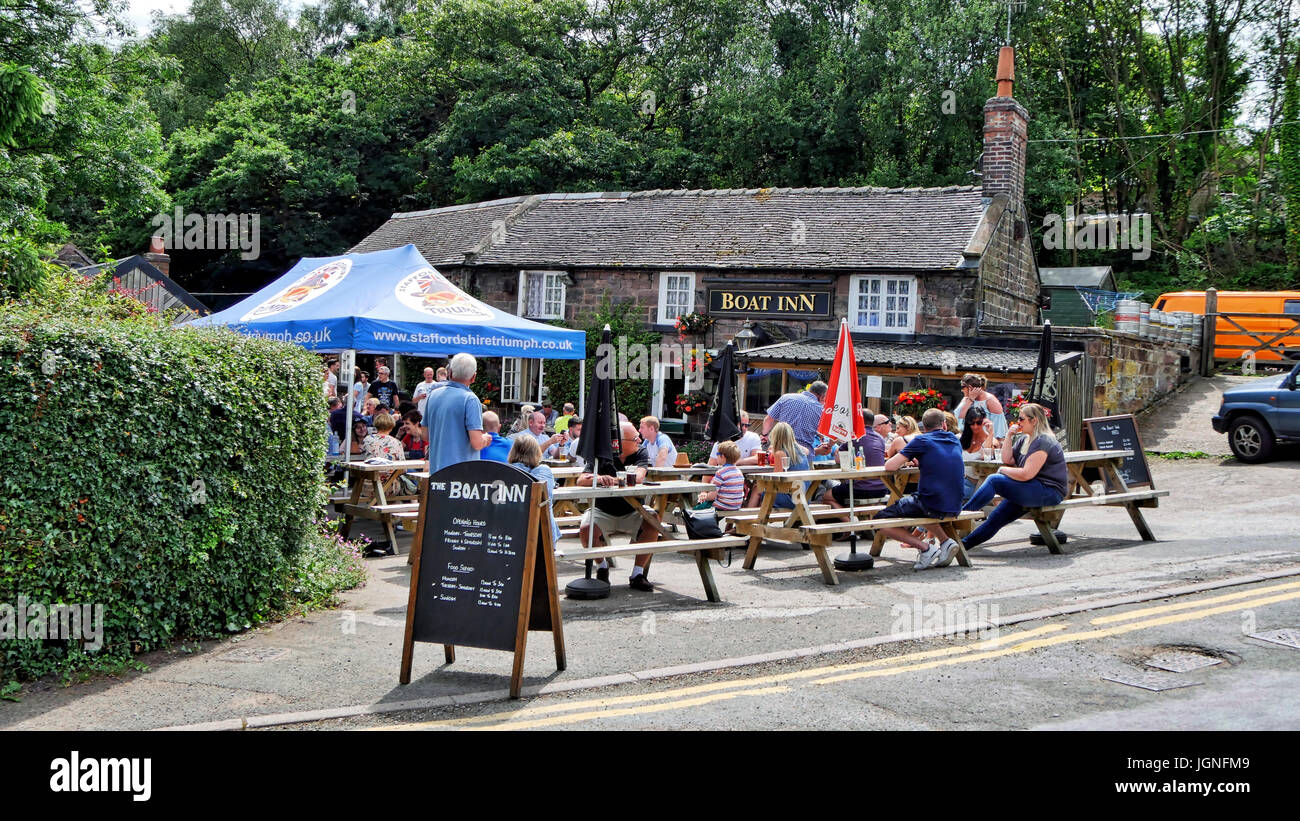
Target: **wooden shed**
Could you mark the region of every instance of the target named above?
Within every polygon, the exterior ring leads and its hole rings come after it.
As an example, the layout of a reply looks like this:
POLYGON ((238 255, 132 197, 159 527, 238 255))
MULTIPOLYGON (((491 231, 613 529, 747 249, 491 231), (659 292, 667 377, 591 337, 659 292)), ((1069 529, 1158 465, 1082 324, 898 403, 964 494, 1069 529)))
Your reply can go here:
POLYGON ((1090 327, 1094 325, 1094 314, 1076 288, 1086 288, 1113 292, 1118 290, 1112 268, 1108 266, 1088 266, 1082 267, 1039 268, 1042 293, 1051 295, 1051 308, 1042 312, 1042 320, 1050 320, 1054 326, 1090 327))

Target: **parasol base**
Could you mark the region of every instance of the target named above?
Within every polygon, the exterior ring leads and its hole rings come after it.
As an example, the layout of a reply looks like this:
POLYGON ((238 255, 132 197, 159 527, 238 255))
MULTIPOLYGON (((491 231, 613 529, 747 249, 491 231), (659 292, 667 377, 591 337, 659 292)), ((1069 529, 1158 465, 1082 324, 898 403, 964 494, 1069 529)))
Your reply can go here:
POLYGON ((834 566, 837 570, 848 571, 862 571, 871 569, 874 565, 874 558, 868 553, 851 552, 841 554, 834 559, 834 566))
POLYGON ((580 578, 566 585, 565 592, 567 598, 582 600, 590 600, 608 598, 612 587, 609 582, 588 578, 580 578))
MULTIPOLYGON (((1040 533, 1035 532, 1030 534, 1029 539, 1030 543, 1036 545, 1044 545, 1045 541, 1040 533)), ((1065 532, 1058 530, 1054 530, 1053 533, 1058 543, 1064 544, 1068 541, 1068 536, 1065 532)))

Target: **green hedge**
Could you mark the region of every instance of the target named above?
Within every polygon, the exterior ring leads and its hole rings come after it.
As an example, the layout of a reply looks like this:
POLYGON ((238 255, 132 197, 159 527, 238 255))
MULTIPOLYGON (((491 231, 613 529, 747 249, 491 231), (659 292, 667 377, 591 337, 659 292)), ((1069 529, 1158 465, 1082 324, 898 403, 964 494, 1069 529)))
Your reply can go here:
POLYGON ((312 518, 321 505, 324 415, 319 359, 294 345, 240 337, 227 331, 175 330, 145 316, 116 321, 95 316, 43 315, 38 305, 0 307, 0 604, 17 605, 20 595, 30 602, 103 605, 103 648, 92 657, 79 644, 60 641, 0 640, 0 681, 128 660, 132 654, 163 646, 177 638, 213 637, 264 622, 294 597, 294 563, 303 547, 318 537, 312 518))

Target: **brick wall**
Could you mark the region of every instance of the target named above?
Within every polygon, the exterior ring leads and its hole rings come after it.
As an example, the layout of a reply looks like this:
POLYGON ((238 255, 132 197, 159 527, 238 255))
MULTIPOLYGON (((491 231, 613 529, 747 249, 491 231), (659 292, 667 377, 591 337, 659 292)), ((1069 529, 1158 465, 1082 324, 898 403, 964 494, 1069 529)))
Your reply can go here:
POLYGON ((1022 227, 1020 239, 1016 239, 1016 223, 1023 219, 1009 209, 1003 213, 996 230, 980 260, 979 273, 979 291, 980 325, 1030 325, 1038 323, 1038 307, 1039 283, 1029 231, 1022 227))

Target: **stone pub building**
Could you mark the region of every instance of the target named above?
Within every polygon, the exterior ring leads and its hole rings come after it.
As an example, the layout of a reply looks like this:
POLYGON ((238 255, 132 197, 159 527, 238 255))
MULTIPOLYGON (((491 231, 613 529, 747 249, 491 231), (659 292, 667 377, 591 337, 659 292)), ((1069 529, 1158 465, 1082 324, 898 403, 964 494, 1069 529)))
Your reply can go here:
MULTIPOLYGON (((605 300, 630 301, 643 310, 646 328, 661 332, 665 343, 678 344, 674 321, 695 311, 715 320, 700 344, 719 349, 748 322, 760 341, 749 353, 744 403, 751 413, 762 413, 776 397, 829 372, 841 317, 849 318, 861 377, 880 376, 882 398, 864 400, 888 411, 891 398, 904 388, 935 387, 957 399, 957 381, 965 371, 983 372, 991 383, 1026 388, 1036 361, 1040 286, 1024 200, 1028 112, 1014 98, 1012 49, 1004 48, 999 60, 996 95, 985 103, 980 185, 933 188, 777 188, 540 194, 396 215, 351 250, 368 252, 413 243, 431 264, 485 301, 527 317, 579 326, 605 300)), ((503 361, 503 405, 538 399, 537 361, 503 361)), ((656 365, 651 413, 669 419, 684 382, 680 368, 656 365)), ((1082 344, 1065 338, 1057 348, 1057 364, 1083 386, 1094 381, 1082 344)))

